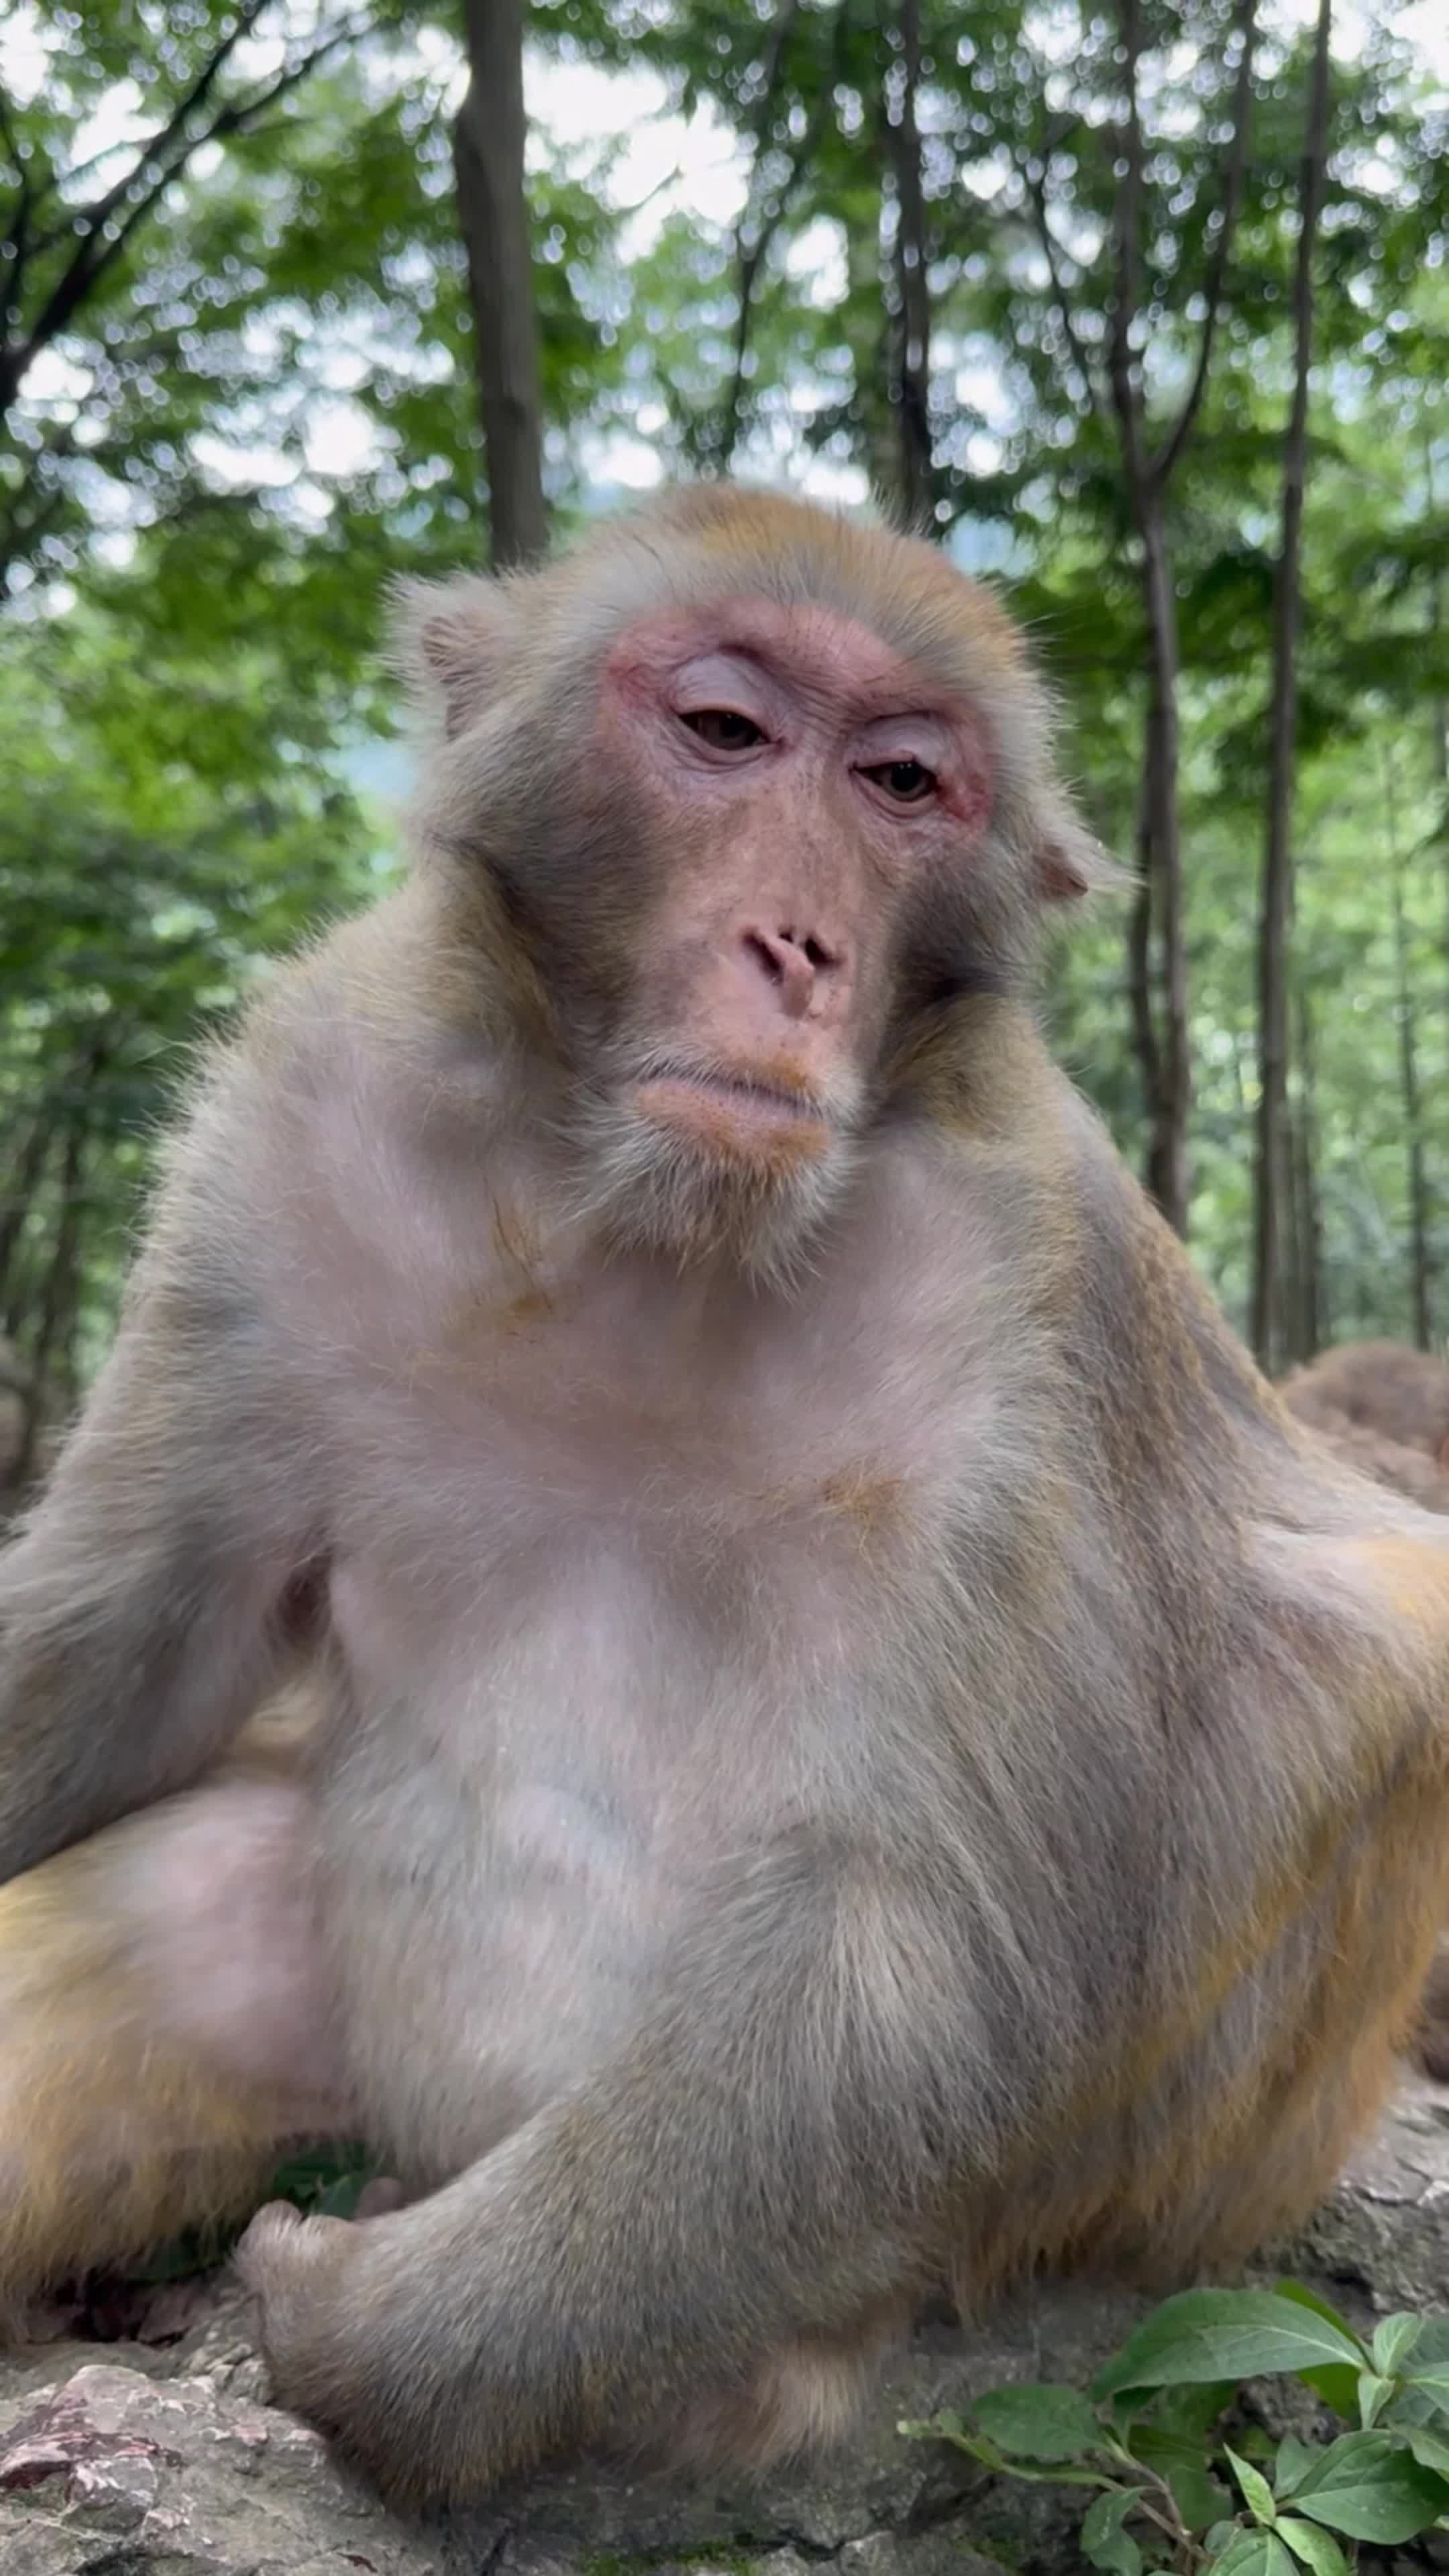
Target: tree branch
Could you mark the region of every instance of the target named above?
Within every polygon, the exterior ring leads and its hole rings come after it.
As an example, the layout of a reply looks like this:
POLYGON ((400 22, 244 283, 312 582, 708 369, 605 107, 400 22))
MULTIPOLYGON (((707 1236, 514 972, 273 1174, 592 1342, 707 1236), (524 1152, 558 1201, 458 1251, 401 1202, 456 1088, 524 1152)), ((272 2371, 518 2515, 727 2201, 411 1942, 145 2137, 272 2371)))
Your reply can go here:
MULTIPOLYGON (((764 66, 764 85, 755 118, 755 161, 745 208, 735 228, 733 249, 738 273, 738 302, 731 381, 721 411, 716 456, 721 470, 728 470, 739 436, 756 286, 763 263, 790 201, 818 145, 827 118, 832 84, 822 81, 799 146, 790 154, 786 176, 777 192, 773 212, 760 218, 753 241, 747 241, 755 178, 767 144, 769 120, 778 95, 787 43, 799 13, 799 0, 783 0, 772 25, 764 66)), ((832 53, 838 65, 847 12, 844 4, 837 11, 832 34, 832 53)))
POLYGON ((1232 130, 1226 152, 1220 219, 1204 287, 1205 309, 1194 374, 1177 421, 1149 471, 1161 485, 1169 480, 1193 430, 1206 386, 1221 308, 1231 250, 1245 182, 1252 97, 1251 81, 1256 32, 1256 0, 1241 0, 1237 18, 1240 52, 1234 89, 1232 130))
POLYGON ((31 181, 20 152, 7 93, 0 87, 0 139, 15 171, 14 211, 6 235, 11 251, 3 298, 0 302, 0 341, 7 337, 12 317, 18 318, 23 280, 32 249, 31 226, 34 199, 31 181))
POLYGON ((1106 410, 1096 375, 1072 316, 1069 299, 1060 269, 1061 248, 1051 230, 1048 207, 1045 164, 1040 177, 1032 177, 1030 170, 1018 164, 1018 174, 1034 213, 1036 234, 1047 266, 1052 292, 1053 307, 1090 408, 1101 418, 1106 410))
POLYGON ((929 417, 930 343, 931 316, 927 275, 926 221, 917 108, 921 52, 919 0, 899 0, 899 24, 902 82, 898 116, 887 121, 898 195, 895 262, 901 308, 897 374, 901 503, 907 526, 922 530, 931 528, 933 456, 929 417))
POLYGON ((123 177, 74 219, 84 229, 75 250, 22 343, 8 352, 0 366, 0 411, 8 409, 36 355, 62 332, 122 253, 136 229, 204 145, 247 132, 261 115, 341 47, 355 42, 371 22, 364 16, 337 28, 248 99, 222 105, 202 126, 190 127, 199 107, 203 107, 228 56, 273 0, 251 0, 234 30, 216 49, 163 126, 139 152, 123 177), (149 171, 155 172, 109 238, 104 229, 149 171))
POLYGON ((1130 334, 1140 306, 1140 237, 1143 155, 1139 100, 1139 70, 1142 48, 1140 0, 1121 0, 1120 17, 1124 54, 1125 110, 1119 144, 1121 167, 1114 210, 1114 273, 1109 351, 1109 380, 1123 439, 1125 461, 1136 493, 1146 480, 1141 382, 1134 373, 1130 334))

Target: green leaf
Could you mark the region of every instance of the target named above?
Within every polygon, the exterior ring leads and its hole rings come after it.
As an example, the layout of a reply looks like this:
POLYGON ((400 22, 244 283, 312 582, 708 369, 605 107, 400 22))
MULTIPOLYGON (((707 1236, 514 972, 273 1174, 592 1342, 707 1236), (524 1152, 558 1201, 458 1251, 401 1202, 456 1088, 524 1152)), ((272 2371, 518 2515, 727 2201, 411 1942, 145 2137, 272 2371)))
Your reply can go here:
POLYGON ((1273 2295, 1305 2309, 1333 2328, 1366 2360, 1366 2348, 1348 2320, 1324 2298, 1301 2282, 1284 2278, 1274 2284, 1273 2295))
POLYGON ((1277 2518, 1277 2509, 1272 2490, 1266 2478, 1228 2445, 1224 2444, 1224 2451, 1249 2510, 1260 2525, 1271 2528, 1277 2518))
POLYGON ((1142 2554, 1139 2545, 1123 2528, 1127 2519, 1141 2502, 1139 2491, 1114 2489, 1097 2496, 1084 2518, 1079 2539, 1082 2552, 1092 2566, 1110 2572, 1110 2576, 1141 2576, 1142 2554))
POLYGON ((983 2393, 973 2404, 972 2413, 983 2432, 1004 2452, 1044 2461, 1078 2459, 1101 2448, 1102 2430, 1092 2406, 1079 2390, 1063 2384, 1008 2385, 983 2393))
POLYGON ((1278 2534, 1284 2543, 1302 2563, 1314 2571, 1314 2576, 1348 2576, 1348 2562, 1344 2552, 1328 2530, 1293 2515, 1284 2515, 1277 2525, 1278 2534))
POLYGON ((1387 2377, 1395 2377, 1401 2373, 1423 2330, 1423 2320, 1410 2312, 1397 2312, 1379 2321, 1372 2338, 1371 2353, 1374 2371, 1387 2377))
POLYGON ((1261 2291, 1200 2290, 1183 2293, 1164 2302, 1098 2376, 1091 2393, 1100 2400, 1123 2389, 1301 2371, 1327 2363, 1362 2365, 1362 2350, 1350 2335, 1298 2303, 1261 2291))
POLYGON ((1293 2494, 1305 2475, 1314 2467, 1321 2454, 1320 2448, 1307 2444, 1291 2434, 1284 2437, 1278 2447, 1273 2479, 1275 2496, 1281 2501, 1293 2494))
POLYGON ((1363 2429, 1369 2429, 1376 2423, 1386 2403, 1394 2394, 1396 2383, 1393 2378, 1367 2372, 1360 2375, 1357 2388, 1359 2420, 1363 2429))
POLYGON ((1449 2481, 1419 2462, 1391 2436, 1382 2432, 1347 2433, 1329 2446, 1294 2494, 1294 2510, 1353 2538, 1383 2544, 1398 2543, 1431 2526, 1449 2505, 1449 2481))
POLYGON ((1436 2405, 1449 2410, 1449 2366, 1437 2362, 1433 2366, 1411 2371, 1405 2376, 1405 2386, 1430 2398, 1436 2405))
POLYGON ((1356 2345, 1361 2358, 1358 2369, 1334 2362, 1299 2371, 1298 2377, 1335 2413, 1350 2423, 1357 2417, 1359 2369, 1367 2365, 1369 2354, 1346 2320, 1326 2301, 1297 2281, 1283 2280, 1275 2284, 1275 2294, 1309 2310, 1356 2345))
POLYGON ((1185 2383, 1161 2390, 1153 2397, 1150 2413, 1152 2423, 1163 2431, 1182 2436, 1202 2445, 1237 2394, 1237 2382, 1234 2378, 1197 2383, 1185 2383))
POLYGON ((1209 2561, 1216 2576, 1293 2576, 1293 2561, 1274 2532, 1254 2527, 1249 2530, 1237 2530, 1224 2549, 1209 2561))
POLYGON ((1151 2424, 1133 2425, 1127 2446, 1131 2456, 1166 2482, 1183 2525, 1191 2531, 1204 2531, 1233 2509, 1226 2489, 1211 2474, 1204 2458, 1200 2439, 1168 2431, 1151 2424))
POLYGON ((1409 2429, 1404 2437, 1413 2458, 1425 2467, 1449 2481, 1449 2439, 1434 2429, 1416 2426, 1409 2429))
POLYGON ((1319 2398, 1332 2412, 1346 2422, 1353 2423, 1357 2415, 1359 2371, 1345 2365, 1326 2365, 1320 2368, 1301 2371, 1298 2375, 1303 2385, 1319 2398))

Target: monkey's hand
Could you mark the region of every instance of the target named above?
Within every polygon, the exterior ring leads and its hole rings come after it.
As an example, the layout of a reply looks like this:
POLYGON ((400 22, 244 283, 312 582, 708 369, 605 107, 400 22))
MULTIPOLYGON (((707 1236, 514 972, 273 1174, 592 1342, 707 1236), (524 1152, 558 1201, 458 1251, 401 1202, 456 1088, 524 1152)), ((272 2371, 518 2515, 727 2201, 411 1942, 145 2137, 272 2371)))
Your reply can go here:
POLYGON ((693 2402, 746 2389, 760 2366, 801 2338, 854 2337, 865 2318, 899 2296, 919 2265, 924 2217, 983 2129, 983 2101, 957 1945, 936 1940, 911 1887, 804 1832, 734 1866, 730 1888, 674 1946, 649 2008, 616 2058, 424 2201, 359 2225, 264 2210, 239 2248, 239 2269, 261 2303, 262 2338, 278 2397, 333 2434, 387 2495, 409 2504, 474 2496, 561 2446, 670 2437, 693 2402), (967 2068, 959 2098, 948 2098, 953 2068, 967 2068))

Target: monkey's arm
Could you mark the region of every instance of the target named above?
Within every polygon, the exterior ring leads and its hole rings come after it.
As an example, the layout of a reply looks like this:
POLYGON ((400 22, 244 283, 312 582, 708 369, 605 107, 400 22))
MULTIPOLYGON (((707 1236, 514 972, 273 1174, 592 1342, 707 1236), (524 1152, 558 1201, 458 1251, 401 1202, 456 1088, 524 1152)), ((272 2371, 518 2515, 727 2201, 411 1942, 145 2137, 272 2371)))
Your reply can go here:
POLYGON ((941 2187, 943 2143, 987 2139, 982 2039, 943 1951, 942 1924, 876 1865, 791 1848, 764 1854, 671 1958, 668 1987, 617 2059, 427 2201, 360 2227, 267 2209, 247 2232, 240 2267, 262 2302, 262 2334, 278 2395, 332 2431, 389 2494, 410 2501, 473 2494, 530 2466, 546 2449, 667 2424, 695 2393, 740 2387, 759 2362, 805 2333, 849 2333, 916 2274, 923 2214, 941 2187))
POLYGON ((308 1484, 314 1455, 280 1339, 269 1328, 260 1291, 250 1284, 235 1221, 208 1207, 205 1192, 175 1188, 164 1203, 114 1350, 24 1532, 0 1557, 0 1882, 195 1775, 247 1715, 269 1676, 271 1615, 308 1549, 308 1484))

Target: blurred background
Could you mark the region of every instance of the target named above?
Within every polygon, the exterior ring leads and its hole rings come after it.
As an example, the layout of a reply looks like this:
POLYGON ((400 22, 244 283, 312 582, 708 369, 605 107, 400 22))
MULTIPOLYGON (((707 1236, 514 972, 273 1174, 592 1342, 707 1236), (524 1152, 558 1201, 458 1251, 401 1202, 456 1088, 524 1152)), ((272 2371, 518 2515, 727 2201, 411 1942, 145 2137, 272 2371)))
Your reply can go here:
POLYGON ((1449 11, 1308 0, 964 0, 444 0, 437 8, 335 0, 11 0, 0 35, 0 1487, 22 1490, 106 1347, 153 1145, 195 1040, 308 927, 368 898, 396 867, 407 758, 377 648, 388 576, 524 560, 556 529, 677 471, 777 478, 846 501, 876 490, 1009 596, 1065 701, 1069 765, 1098 829, 1140 880, 1053 947, 1044 996, 1056 1044, 1262 1357, 1276 1370, 1333 1340, 1378 1333, 1442 1350, 1449 1318, 1449 11))

